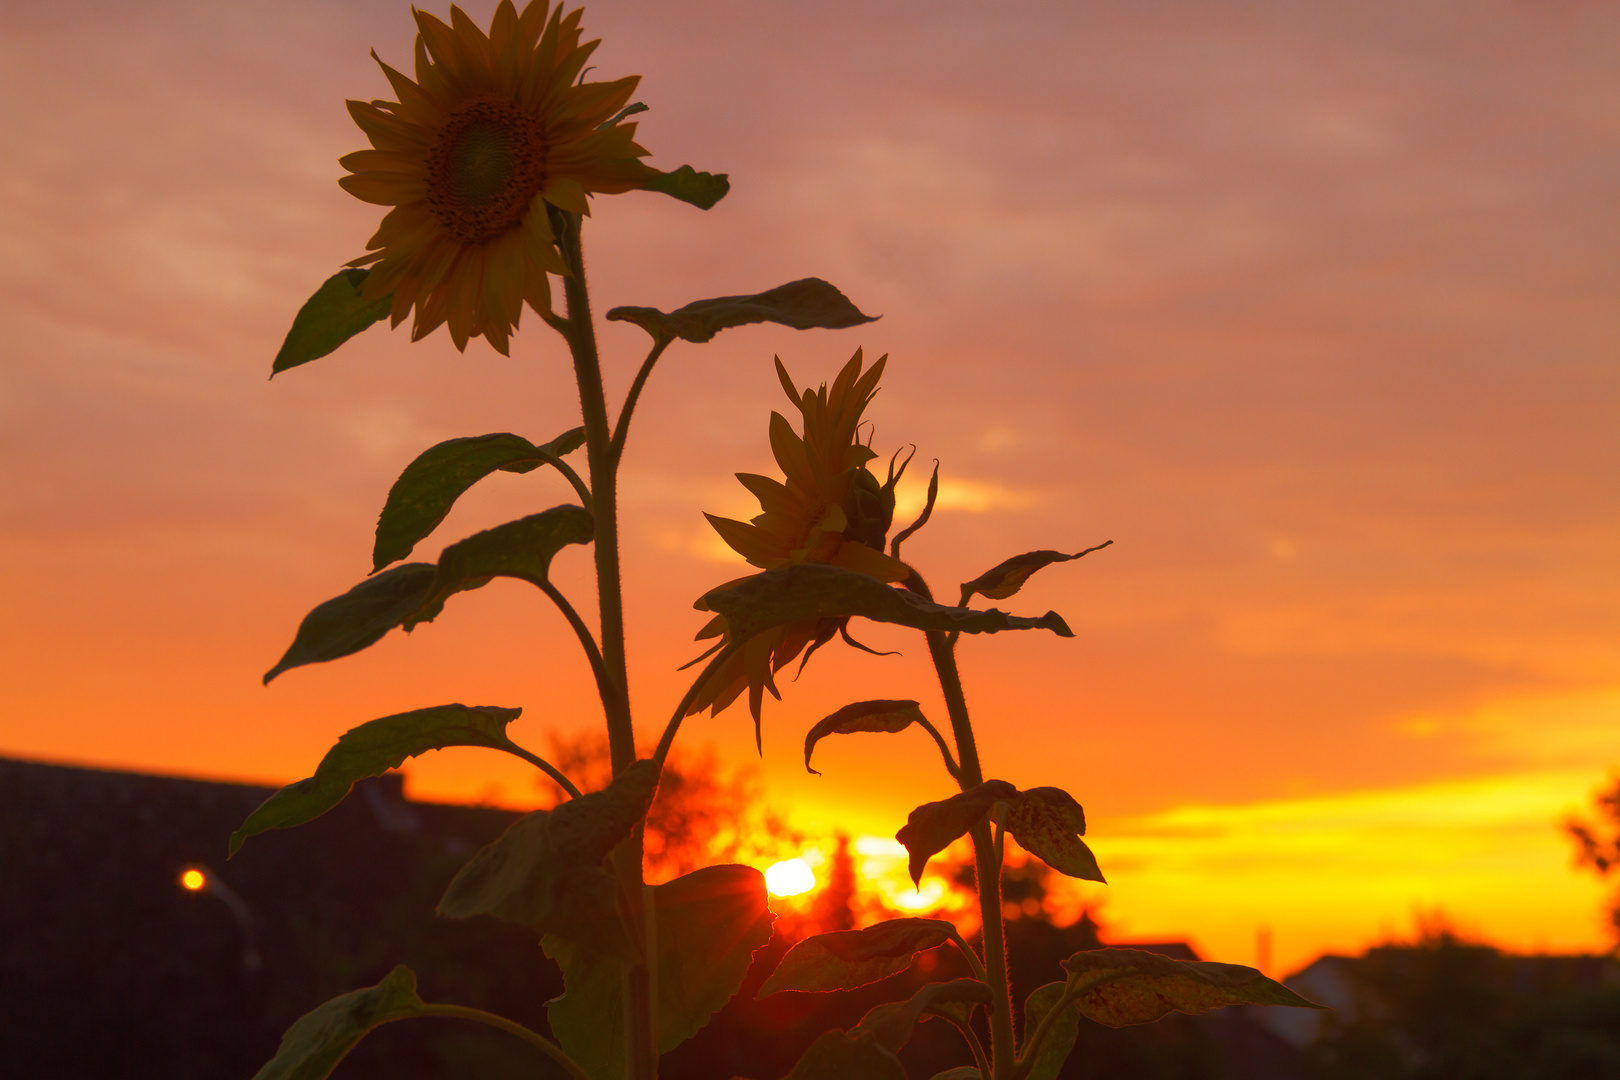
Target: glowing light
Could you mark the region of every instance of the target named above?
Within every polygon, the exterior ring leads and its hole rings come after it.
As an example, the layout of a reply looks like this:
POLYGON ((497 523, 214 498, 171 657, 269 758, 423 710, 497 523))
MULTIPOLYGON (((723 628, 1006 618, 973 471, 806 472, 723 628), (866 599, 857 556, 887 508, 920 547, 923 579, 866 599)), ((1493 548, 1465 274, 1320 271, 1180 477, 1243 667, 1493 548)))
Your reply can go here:
POLYGON ((207 884, 207 879, 201 871, 196 869, 187 869, 180 875, 180 883, 182 887, 190 891, 199 891, 205 888, 207 884))
POLYGON ((920 889, 902 889, 890 894, 887 898, 894 906, 909 911, 927 910, 940 904, 945 899, 945 885, 937 879, 924 880, 920 889))
POLYGON ((801 858, 793 858, 772 864, 765 872, 767 889, 772 895, 784 897, 802 894, 814 888, 816 881, 814 873, 806 861, 801 858))

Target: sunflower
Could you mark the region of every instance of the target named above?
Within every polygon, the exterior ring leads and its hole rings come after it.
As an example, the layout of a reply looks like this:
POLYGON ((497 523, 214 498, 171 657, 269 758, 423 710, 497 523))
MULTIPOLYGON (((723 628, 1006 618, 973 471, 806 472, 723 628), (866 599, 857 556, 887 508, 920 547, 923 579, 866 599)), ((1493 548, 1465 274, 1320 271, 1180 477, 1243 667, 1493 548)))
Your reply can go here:
POLYGON ((446 323, 458 350, 480 334, 504 355, 525 301, 542 315, 551 311, 548 273, 571 273, 557 248, 547 206, 578 215, 588 214, 587 192, 618 193, 639 187, 657 172, 637 160, 648 152, 634 142, 635 123, 611 123, 637 87, 639 75, 610 82, 575 82, 598 41, 580 44, 580 12, 549 11, 547 0, 532 0, 519 15, 510 0, 501 0, 486 36, 457 6, 450 7, 450 24, 416 10, 415 82, 376 58, 399 101, 348 102, 349 111, 374 148, 349 154, 338 162, 351 173, 338 182, 363 201, 392 207, 354 266, 374 265, 362 288, 367 300, 393 295, 391 321, 396 328, 414 306, 413 341, 446 323))
MULTIPOLYGON (((829 387, 799 392, 779 357, 775 364, 783 388, 802 416, 801 436, 781 413, 771 413, 769 441, 785 481, 748 473, 737 473, 738 479, 759 501, 763 512, 748 523, 705 514, 725 542, 753 565, 765 570, 801 563, 827 563, 894 583, 910 577, 910 567, 881 552, 894 509, 894 490, 905 465, 897 473, 891 460, 887 481, 881 484, 865 466, 878 455, 856 438, 863 410, 875 394, 887 355, 863 372, 862 352, 858 350, 829 387)), ((748 688, 757 740, 764 689, 780 700, 773 676, 807 648, 812 652, 844 629, 845 619, 805 619, 765 632, 749 640, 700 685, 687 714, 710 708, 716 715, 748 688)), ((716 650, 730 642, 724 618, 717 615, 697 635, 698 640, 720 637, 716 650)), ((709 610, 705 597, 695 603, 697 610, 709 610)), ((744 577, 719 586, 715 591, 738 584, 744 577)))

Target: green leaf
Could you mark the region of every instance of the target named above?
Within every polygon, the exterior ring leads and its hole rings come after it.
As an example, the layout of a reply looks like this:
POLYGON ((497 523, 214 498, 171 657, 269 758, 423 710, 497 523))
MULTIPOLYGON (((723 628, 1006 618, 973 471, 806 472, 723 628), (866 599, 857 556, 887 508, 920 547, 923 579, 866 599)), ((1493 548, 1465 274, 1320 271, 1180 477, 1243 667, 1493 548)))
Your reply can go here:
POLYGON ((516 435, 503 432, 449 440, 428 449, 407 466, 393 485, 378 520, 373 557, 375 571, 405 557, 444 520, 458 498, 474 484, 497 470, 525 474, 543 464, 547 454, 561 458, 584 444, 584 428, 576 428, 539 447, 516 435))
POLYGON ((860 930, 838 931, 815 935, 795 943, 756 995, 760 998, 782 991, 820 992, 855 989, 909 968, 916 954, 948 942, 955 931, 951 923, 941 920, 908 917, 885 921, 860 930))
POLYGON ((1071 877, 1106 883, 1090 848, 1079 837, 1085 833, 1084 808, 1066 792, 1054 787, 1039 787, 1022 791, 1010 803, 1005 823, 1007 829, 1024 849, 1036 855, 1054 869, 1071 877))
POLYGON ((346 732, 321 760, 313 776, 281 788, 254 810, 230 839, 229 855, 233 857, 248 837, 268 830, 298 826, 320 816, 339 803, 359 779, 380 775, 400 765, 406 758, 449 746, 479 746, 511 751, 515 747, 505 736, 505 726, 521 715, 521 709, 453 704, 396 714, 364 723, 346 732))
POLYGON ((985 814, 995 802, 1014 798, 1018 793, 1011 784, 1000 780, 989 780, 969 790, 940 801, 924 804, 911 812, 906 823, 895 836, 907 849, 910 855, 909 868, 914 883, 920 884, 920 879, 929 858, 969 831, 985 814))
POLYGON ((294 640, 279 662, 262 678, 266 684, 284 671, 299 666, 341 658, 370 646, 420 608, 432 590, 438 569, 431 563, 406 563, 370 578, 340 596, 317 605, 301 622, 294 640))
POLYGON ((1179 961, 1157 954, 1133 949, 1107 948, 1077 952, 1063 963, 1071 992, 1077 991, 1076 1007, 1087 1017, 1112 1028, 1154 1022, 1173 1010, 1195 1015, 1236 1003, 1322 1008, 1251 968, 1215 962, 1179 961))
POLYGON ((869 1032, 856 1039, 840 1031, 826 1031, 810 1045, 784 1080, 906 1080, 905 1071, 897 1058, 879 1045, 869 1032))
MULTIPOLYGON (((1063 1013, 1053 1019, 1024 1080, 1054 1080, 1076 1042, 1079 1026, 1079 1016, 1072 1007, 1065 1007, 1063 1013)), ((1034 990, 1027 999, 1024 1009, 1024 1035, 1025 1045, 1048 1012, 1059 1002, 1066 988, 1062 981, 1047 984, 1034 990)))
POLYGON ((627 946, 616 913, 615 879, 602 866, 603 861, 646 815, 658 783, 658 765, 650 760, 640 760, 627 767, 604 789, 567 801, 550 811, 537 811, 518 820, 498 839, 478 852, 453 879, 438 905, 439 914, 455 919, 487 914, 525 926, 542 935, 553 933, 587 943, 592 948, 624 955, 627 946))
POLYGON ((392 302, 392 294, 374 301, 366 301, 361 294, 362 285, 371 272, 367 269, 348 268, 340 271, 325 282, 300 309, 273 363, 272 375, 330 354, 347 340, 388 316, 392 302))
POLYGON ((643 185, 643 189, 662 193, 705 210, 710 209, 729 192, 730 186, 727 174, 715 174, 695 171, 690 165, 684 165, 670 172, 660 172, 652 179, 643 185))
POLYGON ((856 616, 918 629, 975 633, 994 633, 1006 630, 1044 628, 1066 638, 1074 635, 1055 611, 1038 618, 1012 616, 993 609, 981 611, 937 604, 868 576, 827 564, 807 563, 766 571, 704 595, 703 604, 726 618, 733 642, 740 643, 774 627, 808 618, 838 618, 856 616))
POLYGON ((773 322, 796 329, 824 328, 841 329, 876 320, 859 311, 837 288, 820 279, 806 278, 754 295, 721 297, 694 302, 667 314, 650 307, 617 307, 606 314, 609 321, 626 321, 641 326, 657 341, 680 339, 696 343, 708 342, 721 330, 752 323, 773 322))
POLYGON ((1112 540, 1070 555, 1052 550, 1038 550, 1013 557, 999 564, 973 580, 961 585, 961 605, 965 606, 972 595, 978 593, 990 599, 1005 599, 1015 594, 1033 573, 1049 565, 1074 560, 1111 545, 1112 540))
POLYGON ((404 965, 399 965, 376 986, 351 992, 330 1000, 303 1016, 286 1032, 274 1057, 255 1074, 254 1080, 324 1080, 360 1039, 377 1025, 414 1016, 425 1006, 416 993, 416 976, 404 965))
POLYGON ((551 560, 564 546, 591 542, 595 519, 581 507, 566 504, 483 531, 446 548, 441 554, 433 584, 418 609, 407 615, 403 623, 406 630, 436 617, 446 600, 455 593, 480 588, 496 576, 511 577, 538 585, 546 584, 551 560))
MULTIPOLYGON (((769 941, 774 916, 769 911, 763 876, 753 868, 737 865, 707 867, 653 888, 655 905, 658 1053, 666 1053, 691 1037, 738 992, 755 952, 769 941)), ((624 1073, 620 961, 584 943, 547 936, 544 949, 562 968, 566 993, 548 1005, 550 1024, 566 1051, 598 1080, 620 1077, 624 1073)))
POLYGON ((816 723, 806 736, 804 753, 806 770, 819 775, 810 765, 814 745, 827 735, 863 732, 897 732, 923 719, 916 700, 872 700, 847 705, 816 723))
POLYGON ((966 1006, 969 1016, 975 1005, 989 1006, 992 994, 989 985, 976 979, 960 978, 954 980, 926 984, 907 1001, 886 1003, 873 1008, 848 1035, 857 1039, 869 1033, 883 1049, 897 1054, 911 1038, 918 1022, 929 1012, 951 1012, 961 1016, 961 1007, 966 1006))

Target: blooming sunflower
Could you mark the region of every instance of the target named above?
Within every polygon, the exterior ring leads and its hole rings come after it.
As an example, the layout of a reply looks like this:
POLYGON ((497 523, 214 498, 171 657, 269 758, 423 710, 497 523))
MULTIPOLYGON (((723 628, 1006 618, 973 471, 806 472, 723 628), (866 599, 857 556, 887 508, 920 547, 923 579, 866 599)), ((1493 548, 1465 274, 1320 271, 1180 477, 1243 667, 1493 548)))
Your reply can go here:
POLYGON ((525 301, 539 313, 551 311, 547 273, 570 273, 557 247, 546 206, 577 214, 588 214, 587 192, 617 193, 639 187, 657 173, 637 159, 648 152, 634 142, 635 123, 609 123, 627 103, 640 76, 608 82, 575 83, 598 41, 580 44, 580 12, 548 11, 548 0, 532 0, 519 15, 510 0, 501 0, 486 36, 457 6, 450 7, 450 24, 416 10, 415 82, 377 58, 399 101, 348 102, 349 111, 374 148, 343 156, 341 187, 366 202, 392 207, 354 266, 374 265, 362 288, 367 300, 393 295, 391 322, 396 328, 414 306, 413 341, 446 323, 458 350, 480 334, 504 355, 525 301))
MULTIPOLYGON (((763 512, 747 523, 705 514, 725 542, 753 565, 765 570, 801 563, 827 563, 894 583, 910 577, 910 567, 882 552, 894 509, 894 488, 900 477, 891 461, 887 480, 881 484, 865 466, 878 455, 856 439, 862 413, 874 394, 888 356, 882 357, 863 373, 863 353, 858 350, 829 387, 799 392, 779 357, 775 365, 786 394, 802 415, 802 436, 781 413, 771 413, 769 440, 785 481, 741 472, 736 477, 759 500, 763 512)), ((763 690, 780 699, 773 676, 807 648, 812 652, 844 629, 844 619, 812 618, 778 627, 752 638, 705 679, 694 696, 688 715, 708 707, 716 715, 748 688, 758 739, 763 690)), ((719 649, 730 641, 724 617, 716 615, 697 635, 698 640, 720 637, 719 649)), ((710 610, 704 597, 693 605, 699 610, 710 610)), ((727 589, 747 577, 718 587, 727 589)))

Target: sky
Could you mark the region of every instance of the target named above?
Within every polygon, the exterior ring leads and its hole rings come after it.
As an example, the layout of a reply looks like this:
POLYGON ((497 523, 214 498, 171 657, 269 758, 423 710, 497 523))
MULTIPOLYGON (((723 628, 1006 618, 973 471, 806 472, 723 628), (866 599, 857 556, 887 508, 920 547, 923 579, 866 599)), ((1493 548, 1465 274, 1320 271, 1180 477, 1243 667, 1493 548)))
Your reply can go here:
MULTIPOLYGON (((1443 911, 1466 931, 1516 949, 1582 950, 1603 945, 1602 887, 1573 871, 1560 826, 1620 764, 1620 208, 1620 12, 1598 3, 821 3, 603 1, 585 10, 599 77, 643 74, 640 139, 658 165, 729 173, 733 193, 708 213, 647 192, 598 199, 585 235, 595 304, 664 307, 822 276, 881 321, 840 332, 751 327, 669 350, 649 384, 626 453, 622 500, 634 706, 649 744, 684 688, 698 593, 744 572, 701 517, 756 512, 733 471, 771 472, 766 420, 785 404, 770 361, 779 354, 801 386, 827 381, 858 346, 891 362, 869 415, 876 450, 918 447, 901 517, 919 505, 926 466, 941 462, 940 511, 906 551, 939 593, 1022 550, 1114 546, 1038 575, 1004 608, 1063 614, 1075 638, 1029 633, 962 641, 961 663, 988 775, 1073 792, 1110 885, 1088 894, 1119 937, 1191 939, 1208 958, 1254 963, 1256 933, 1270 927, 1279 969, 1410 931, 1415 913, 1443 911)), ((453 701, 523 707, 511 734, 534 750, 599 722, 585 667, 556 611, 516 581, 457 598, 439 620, 347 659, 258 684, 307 610, 366 576, 374 517, 395 474, 423 448, 455 436, 512 430, 541 442, 576 424, 577 401, 561 342, 531 318, 510 357, 375 327, 322 361, 265 381, 293 312, 323 279, 362 250, 378 215, 337 188, 337 157, 364 145, 341 102, 388 94, 367 50, 406 67, 414 29, 403 3, 171 1, 66 5, 20 0, 0 29, 0 236, 0 755, 277 784, 306 776, 341 731, 381 715, 453 701)), ((912 697, 943 723, 938 690, 916 635, 870 624, 856 635, 898 658, 827 647, 766 711, 762 776, 767 797, 804 827, 882 837, 952 785, 920 733, 827 740, 809 776, 800 755, 808 726, 850 700, 912 697)), ((521 761, 460 749, 409 763, 413 795, 533 806, 545 795, 521 761)), ((571 496, 545 471, 494 477, 466 497, 419 554, 571 496)), ((687 721, 681 737, 739 764, 754 758, 752 724, 737 708, 687 721)), ((639 329, 602 328, 610 401, 622 396, 646 346, 639 329)), ((575 550, 556 563, 563 590, 587 607, 589 555, 575 550)))

